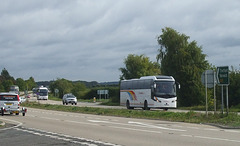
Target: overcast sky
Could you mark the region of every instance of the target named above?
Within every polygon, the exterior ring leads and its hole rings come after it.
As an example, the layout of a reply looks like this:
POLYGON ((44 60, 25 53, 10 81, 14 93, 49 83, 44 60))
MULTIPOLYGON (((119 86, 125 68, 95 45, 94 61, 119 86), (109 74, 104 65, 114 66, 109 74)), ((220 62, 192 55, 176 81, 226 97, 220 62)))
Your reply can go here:
POLYGON ((119 68, 124 66, 124 60, 129 54, 146 55, 151 61, 155 61, 159 46, 156 37, 162 34, 162 29, 166 27, 170 27, 181 33, 191 36, 189 41, 195 40, 199 46, 202 46, 203 53, 207 55, 207 60, 212 64, 216 66, 233 66, 239 70, 240 58, 240 0, 1 0, 0 9, 0 71, 5 67, 13 78, 22 78, 25 80, 32 76, 37 81, 44 81, 55 80, 58 78, 64 78, 70 80, 99 81, 97 82, 114 81, 118 81, 121 74, 119 68))

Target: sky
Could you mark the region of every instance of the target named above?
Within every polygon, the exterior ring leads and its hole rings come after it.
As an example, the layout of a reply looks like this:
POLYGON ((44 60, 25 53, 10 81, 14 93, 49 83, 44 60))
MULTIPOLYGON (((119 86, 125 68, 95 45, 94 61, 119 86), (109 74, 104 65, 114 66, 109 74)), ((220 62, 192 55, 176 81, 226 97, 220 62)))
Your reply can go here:
POLYGON ((203 54, 207 55, 206 59, 213 65, 218 66, 232 66, 236 69, 240 68, 240 0, 20 0, 1 0, 0 11, 0 70, 6 68, 12 77, 26 80, 32 77, 37 81, 48 81, 63 78, 74 81, 80 80, 85 81, 94 81, 101 82, 118 81, 121 74, 119 68, 124 67, 124 59, 130 54, 140 55, 143 54, 148 57, 154 62, 157 61, 156 56, 160 47, 157 42, 157 37, 162 34, 162 30, 166 27, 170 27, 181 33, 190 37, 189 41, 196 41, 198 46, 202 47, 203 54))

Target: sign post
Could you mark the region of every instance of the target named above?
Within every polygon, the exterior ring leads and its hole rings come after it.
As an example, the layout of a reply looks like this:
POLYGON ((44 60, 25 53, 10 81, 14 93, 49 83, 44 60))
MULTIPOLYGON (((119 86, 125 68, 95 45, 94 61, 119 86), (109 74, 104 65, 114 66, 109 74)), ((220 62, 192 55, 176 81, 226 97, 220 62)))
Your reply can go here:
POLYGON ((227 113, 227 115, 229 111, 228 100, 228 93, 229 77, 229 70, 228 66, 220 66, 222 67, 217 67, 217 79, 218 85, 221 85, 222 87, 222 107, 221 105, 222 111, 222 115, 223 113, 224 108, 223 95, 223 86, 226 86, 226 99, 227 113))
POLYGON ((105 95, 105 100, 107 95, 108 97, 109 93, 109 90, 97 90, 97 94, 99 95, 99 99, 101 100, 101 96, 102 94, 105 95))
POLYGON ((207 79, 207 71, 205 71, 205 85, 206 99, 206 117, 208 117, 208 105, 207 92, 207 82, 208 84, 207 79))
POLYGON ((201 78, 202 83, 205 87, 206 101, 206 116, 208 116, 208 103, 207 92, 207 88, 214 88, 214 114, 216 111, 216 107, 215 109, 216 105, 216 101, 215 90, 216 79, 215 81, 215 71, 211 70, 207 70, 203 72, 201 78))
POLYGON ((59 92, 59 89, 56 89, 54 90, 55 94, 55 98, 59 92))

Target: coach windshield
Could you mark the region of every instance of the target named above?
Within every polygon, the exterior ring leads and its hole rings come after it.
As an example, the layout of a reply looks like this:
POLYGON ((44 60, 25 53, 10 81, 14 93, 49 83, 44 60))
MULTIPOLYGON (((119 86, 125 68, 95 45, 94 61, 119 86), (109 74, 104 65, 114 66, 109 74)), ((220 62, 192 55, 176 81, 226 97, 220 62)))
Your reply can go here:
POLYGON ((174 81, 156 81, 155 84, 156 84, 155 93, 156 96, 159 96, 168 98, 176 96, 176 85, 174 81))

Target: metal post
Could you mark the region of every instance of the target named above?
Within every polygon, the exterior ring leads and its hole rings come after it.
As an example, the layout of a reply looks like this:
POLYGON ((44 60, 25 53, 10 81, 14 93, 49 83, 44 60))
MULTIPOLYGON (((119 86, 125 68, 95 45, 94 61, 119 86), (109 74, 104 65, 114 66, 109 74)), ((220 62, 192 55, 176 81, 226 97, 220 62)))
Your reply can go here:
POLYGON ((226 106, 227 110, 227 116, 229 112, 229 107, 228 103, 229 105, 228 100, 228 84, 226 87, 226 104, 227 108, 226 106))
POLYGON ((205 84, 206 98, 206 115, 208 118, 208 108, 207 95, 207 71, 205 71, 205 84))
POLYGON ((106 90, 104 90, 105 98, 106 101, 106 90))
POLYGON ((222 116, 224 111, 224 106, 223 93, 223 84, 222 86, 222 94, 221 92, 222 96, 222 104, 221 108, 222 116))
POLYGON ((215 74, 215 70, 214 72, 214 114, 216 114, 216 94, 215 81, 216 83, 215 74))

